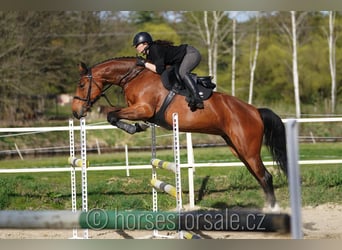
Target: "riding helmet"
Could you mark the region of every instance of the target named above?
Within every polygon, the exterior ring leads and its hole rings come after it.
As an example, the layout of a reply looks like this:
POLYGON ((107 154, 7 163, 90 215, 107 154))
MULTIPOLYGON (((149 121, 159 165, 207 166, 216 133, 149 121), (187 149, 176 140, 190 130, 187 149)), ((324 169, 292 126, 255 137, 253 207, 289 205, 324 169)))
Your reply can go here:
POLYGON ((140 44, 146 42, 149 44, 151 44, 153 41, 152 37, 149 33, 145 32, 140 32, 136 34, 133 40, 133 46, 136 47, 140 44))

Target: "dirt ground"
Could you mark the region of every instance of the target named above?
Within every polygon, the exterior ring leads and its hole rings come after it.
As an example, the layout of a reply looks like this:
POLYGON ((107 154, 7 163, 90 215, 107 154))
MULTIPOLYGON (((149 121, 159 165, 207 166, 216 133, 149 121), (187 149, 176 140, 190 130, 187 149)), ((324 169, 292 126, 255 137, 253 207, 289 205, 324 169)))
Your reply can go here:
MULTIPOLYGON (((342 205, 327 204, 311 207, 304 207, 302 210, 302 216, 304 239, 342 239, 342 205)), ((73 234, 72 230, 24 230, 0 229, 0 239, 67 239, 72 238, 73 234)), ((203 231, 197 233, 201 238, 212 239, 291 239, 291 234, 267 233, 234 232, 221 232, 203 231)), ((136 230, 132 231, 127 231, 107 230, 97 231, 89 230, 88 233, 90 239, 138 239, 165 238, 163 237, 153 237, 153 231, 140 231, 136 230)), ((167 237, 178 237, 177 233, 172 231, 168 232, 162 231, 158 233, 167 237)), ((83 238, 83 230, 78 230, 78 236, 83 238)), ((291 210, 287 209, 281 212, 288 212, 291 210)))

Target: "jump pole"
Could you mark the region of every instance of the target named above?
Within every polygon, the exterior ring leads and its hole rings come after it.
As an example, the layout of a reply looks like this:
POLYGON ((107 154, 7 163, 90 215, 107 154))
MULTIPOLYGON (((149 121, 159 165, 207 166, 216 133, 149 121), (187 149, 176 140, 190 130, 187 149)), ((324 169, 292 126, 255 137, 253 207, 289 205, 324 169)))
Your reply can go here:
POLYGON ((288 214, 263 213, 259 211, 250 211, 232 210, 228 209, 219 211, 215 210, 210 210, 182 212, 163 212, 141 211, 108 211, 100 209, 94 209, 86 212, 80 211, 75 212, 62 210, 50 211, 10 210, 0 211, 0 228, 15 229, 72 229, 70 228, 101 230, 105 229, 128 230, 162 230, 207 231, 271 232, 288 233, 290 229, 290 220, 288 214))

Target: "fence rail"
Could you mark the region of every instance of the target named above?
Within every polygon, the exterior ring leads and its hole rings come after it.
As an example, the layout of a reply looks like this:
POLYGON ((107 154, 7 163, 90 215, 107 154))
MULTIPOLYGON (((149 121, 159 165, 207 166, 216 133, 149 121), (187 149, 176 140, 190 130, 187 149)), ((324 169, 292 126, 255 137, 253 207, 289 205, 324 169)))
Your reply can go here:
MULTIPOLYGON (((58 126, 54 127, 27 127, 5 128, 0 128, 0 133, 18 133, 37 132, 43 132, 64 131, 69 131, 69 127, 67 126, 58 126)), ((297 119, 295 120, 299 123, 306 123, 327 122, 342 122, 342 117, 330 117, 326 118, 304 118, 297 119)), ((117 129, 117 128, 111 125, 86 125, 86 129, 89 130, 97 130, 102 129, 100 130, 109 129, 117 129)), ((80 126, 76 126, 75 125, 74 130, 80 130, 80 126)), ((284 123, 288 121, 290 119, 281 119, 284 123)))
MULTIPOLYGON (((0 174, 17 173, 29 173, 66 172, 70 172, 70 167, 51 167, 47 168, 32 168, 10 169, 0 169, 0 174)), ((86 171, 106 171, 129 170, 138 170, 151 169, 151 164, 147 165, 138 165, 116 166, 102 166, 88 167, 86 171)), ((223 162, 221 163, 208 163, 180 164, 180 168, 188 168, 190 165, 197 168, 208 167, 244 167, 243 163, 239 162, 223 162)), ((333 164, 342 164, 342 159, 336 159, 334 160, 300 160, 298 165, 311 165, 322 164, 326 165, 333 164)), ((275 166, 275 163, 271 161, 267 161, 263 163, 266 166, 275 166)), ((81 171, 80 168, 75 171, 81 171)))
MULTIPOLYGON (((0 133, 20 133, 18 134, 7 134, 4 136, 16 136, 29 133, 40 133, 60 131, 69 131, 69 126, 58 126, 56 127, 30 127, 8 128, 0 128, 0 133)), ((35 168, 13 169, 0 169, 0 173, 15 173, 50 172, 61 172, 70 171, 69 167, 53 167, 49 168, 35 168)), ((124 166, 103 166, 89 167, 88 170, 91 171, 119 170, 136 169, 149 169, 152 167, 149 165, 128 165, 124 166)), ((295 120, 300 123, 332 122, 342 122, 342 117, 332 117, 328 118, 304 118, 295 120)), ((221 167, 240 166, 244 165, 240 162, 225 162, 221 163, 194 163, 190 165, 197 167, 221 167)), ((299 161, 299 164, 305 165, 324 164, 342 164, 342 159, 335 159, 333 160, 307 160, 299 161)), ((111 125, 86 125, 86 130, 95 130, 114 129, 118 129, 111 125)), ((267 166, 271 166, 276 164, 271 161, 263 163, 267 166)), ((74 126, 74 130, 80 130, 80 126, 74 126)), ((190 164, 181 164, 181 167, 188 167, 190 164)), ((283 119, 284 124, 289 119, 283 119)))

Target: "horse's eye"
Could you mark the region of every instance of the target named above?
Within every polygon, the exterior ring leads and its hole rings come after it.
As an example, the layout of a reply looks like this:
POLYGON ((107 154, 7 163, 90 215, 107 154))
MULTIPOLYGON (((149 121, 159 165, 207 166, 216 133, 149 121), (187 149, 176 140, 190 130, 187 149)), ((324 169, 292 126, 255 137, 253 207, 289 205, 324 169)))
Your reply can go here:
POLYGON ((80 82, 79 85, 80 88, 84 88, 85 84, 82 82, 80 82))

